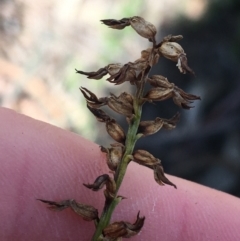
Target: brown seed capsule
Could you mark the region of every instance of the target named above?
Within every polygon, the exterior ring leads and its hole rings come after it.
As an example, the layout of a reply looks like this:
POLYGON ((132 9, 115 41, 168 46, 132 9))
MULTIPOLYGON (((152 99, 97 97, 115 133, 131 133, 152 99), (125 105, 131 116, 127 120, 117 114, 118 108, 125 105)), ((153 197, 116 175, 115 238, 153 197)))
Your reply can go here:
POLYGON ((130 23, 132 28, 141 36, 148 39, 150 40, 148 41, 155 42, 156 28, 152 23, 148 22, 144 19, 143 18, 138 16, 133 16, 135 17, 130 18, 130 23))
POLYGON ((107 226, 103 231, 103 235, 108 238, 112 238, 110 240, 122 237, 124 238, 128 238, 133 236, 139 233, 144 224, 145 217, 139 217, 139 213, 138 211, 137 219, 134 224, 122 221, 119 222, 115 222, 107 226))
POLYGON ((173 88, 165 88, 157 87, 155 88, 154 88, 148 91, 148 92, 144 97, 144 99, 146 99, 151 102, 152 101, 162 101, 168 99, 172 97, 172 94, 173 88))
POLYGON ((126 137, 124 131, 120 125, 118 124, 117 123, 114 119, 111 119, 106 122, 106 129, 109 135, 116 141, 124 144, 126 137))
POLYGON ((93 220, 98 219, 98 210, 96 209, 92 206, 84 204, 78 203, 73 199, 69 200, 66 200, 58 202, 50 201, 40 199, 36 199, 42 202, 46 203, 50 205, 49 207, 52 211, 53 210, 61 211, 67 208, 71 208, 74 212, 81 216, 84 220, 88 221, 92 221, 93 220))
POLYGON ((160 185, 162 185, 167 184, 175 187, 176 188, 177 188, 176 185, 169 181, 165 175, 164 176, 164 171, 162 166, 160 163, 159 165, 153 166, 154 174, 154 178, 156 182, 160 185))
POLYGON ((142 133, 144 136, 151 135, 159 131, 162 127, 164 123, 164 122, 161 118, 157 117, 154 121, 141 121, 139 125, 138 132, 138 133, 142 133))
POLYGON ((148 82, 154 87, 169 88, 173 88, 174 86, 174 84, 169 82, 167 78, 161 75, 155 75, 151 76, 149 79, 148 77, 148 82))
POLYGON ((107 99, 107 104, 109 107, 110 108, 116 112, 125 116, 130 117, 133 115, 133 104, 131 103, 132 101, 130 95, 124 94, 124 93, 117 97, 113 95, 107 99), (126 97, 124 100, 124 96, 126 97))
POLYGON ((157 158, 156 158, 151 154, 148 152, 144 150, 138 150, 133 153, 133 161, 136 162, 141 165, 148 166, 148 167, 150 166, 154 166, 159 164, 162 162, 157 158))
POLYGON ((175 62, 177 62, 180 55, 184 55, 185 54, 183 49, 178 43, 174 42, 163 42, 159 49, 160 54, 166 58, 171 60, 175 62))

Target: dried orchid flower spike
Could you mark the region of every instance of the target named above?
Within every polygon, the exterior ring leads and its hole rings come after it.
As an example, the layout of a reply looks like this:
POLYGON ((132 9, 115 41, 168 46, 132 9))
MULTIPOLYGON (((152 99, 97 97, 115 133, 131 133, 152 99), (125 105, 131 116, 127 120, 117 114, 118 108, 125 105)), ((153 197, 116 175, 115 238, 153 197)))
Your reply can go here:
POLYGON ((59 211, 69 208, 85 220, 94 222, 95 228, 91 241, 119 241, 123 238, 129 238, 138 234, 143 228, 145 217, 140 217, 138 212, 136 221, 133 223, 123 220, 117 221, 111 219, 116 206, 125 198, 118 193, 126 172, 129 163, 134 162, 144 167, 151 169, 153 173, 153 179, 161 186, 166 184, 177 188, 165 175, 161 160, 150 153, 146 150, 134 150, 136 142, 141 138, 158 133, 162 129, 171 130, 175 128, 180 118, 180 114, 176 113, 172 118, 168 119, 157 117, 153 120, 141 120, 142 112, 142 106, 147 102, 163 101, 167 99, 171 98, 176 105, 184 109, 188 109, 192 108, 192 102, 201 98, 192 94, 188 94, 174 84, 169 82, 167 78, 161 75, 148 76, 153 65, 157 64, 160 57, 164 57, 176 62, 181 73, 194 73, 187 63, 186 54, 181 46, 176 42, 182 39, 181 35, 173 36, 171 35, 165 36, 161 42, 156 43, 156 27, 138 15, 130 18, 123 18, 119 20, 111 19, 100 20, 106 25, 113 29, 121 30, 130 25, 141 37, 148 39, 152 43, 152 47, 141 50, 141 56, 134 61, 123 64, 113 63, 94 71, 88 72, 76 69, 77 74, 86 75, 88 79, 93 79, 98 80, 107 75, 106 81, 118 85, 127 82, 134 86, 136 90, 134 94, 123 92, 117 95, 110 93, 109 96, 100 98, 85 87, 81 87, 80 90, 86 101, 86 106, 99 122, 105 124, 106 130, 109 135, 114 141, 108 148, 101 146, 100 150, 106 154, 106 163, 109 169, 109 173, 100 173, 93 183, 86 180, 83 186, 94 192, 104 189, 103 193, 105 200, 103 209, 100 213, 94 206, 80 203, 74 200, 50 201, 39 199, 42 202, 48 204, 50 209, 59 211), (118 122, 101 109, 104 106, 125 117, 128 125, 128 131, 124 130, 118 122), (153 87, 145 93, 145 85, 147 82, 153 87))

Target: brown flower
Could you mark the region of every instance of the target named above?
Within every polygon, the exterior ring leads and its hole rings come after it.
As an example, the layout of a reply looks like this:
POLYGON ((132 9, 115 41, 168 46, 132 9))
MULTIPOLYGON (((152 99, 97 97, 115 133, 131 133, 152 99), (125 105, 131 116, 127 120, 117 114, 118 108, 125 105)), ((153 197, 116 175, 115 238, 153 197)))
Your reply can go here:
POLYGON ((82 87, 81 86, 80 90, 85 98, 87 102, 87 105, 93 108, 98 108, 104 105, 106 105, 107 99, 106 97, 102 98, 97 98, 97 96, 86 88, 82 87))
POLYGON ((90 221, 98 219, 98 210, 96 209, 92 206, 84 204, 79 203, 74 200, 75 199, 60 201, 61 202, 47 201, 48 200, 36 199, 42 202, 46 203, 50 205, 49 208, 52 210, 61 211, 67 208, 71 208, 74 212, 81 216, 84 220, 89 221, 90 221))
POLYGON ((175 187, 176 188, 177 188, 175 184, 174 185, 171 181, 170 182, 164 174, 164 170, 161 164, 155 166, 153 166, 154 174, 154 178, 156 182, 160 185, 162 185, 167 184, 175 187))
POLYGON ((139 233, 144 224, 145 217, 140 217, 139 214, 141 212, 138 212, 137 218, 134 224, 132 224, 128 222, 121 221, 119 222, 115 222, 107 226, 103 231, 103 235, 107 238, 114 239, 122 237, 123 238, 129 238, 139 233))

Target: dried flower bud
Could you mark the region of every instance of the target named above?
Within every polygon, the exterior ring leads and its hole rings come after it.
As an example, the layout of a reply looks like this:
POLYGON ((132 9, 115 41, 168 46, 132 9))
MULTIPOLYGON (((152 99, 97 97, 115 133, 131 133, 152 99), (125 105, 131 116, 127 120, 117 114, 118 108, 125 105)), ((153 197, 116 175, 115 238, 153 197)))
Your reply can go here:
POLYGON ((130 25, 129 20, 129 18, 124 18, 120 20, 110 19, 100 20, 102 23, 110 27, 111 28, 120 30, 125 28, 125 27, 130 25))
POLYGON ((96 118, 99 122, 108 122, 106 121, 110 120, 110 118, 104 111, 100 109, 92 108, 91 106, 87 105, 88 108, 96 118))
POLYGON ((124 143, 126 138, 124 131, 120 125, 118 124, 117 123, 114 119, 109 119, 106 123, 106 129, 109 135, 116 141, 122 143, 124 143))
POLYGON ((139 213, 138 211, 137 219, 134 224, 122 221, 120 222, 115 222, 106 227, 103 231, 103 235, 107 238, 110 238, 110 240, 120 238, 120 237, 127 238, 131 237, 139 233, 144 224, 145 217, 139 217, 139 213))
POLYGON ((175 187, 176 188, 177 188, 176 185, 169 181, 164 174, 164 170, 161 164, 155 166, 153 166, 154 174, 154 178, 156 182, 160 185, 162 185, 167 184, 175 187))
POLYGON ((119 97, 116 97, 116 96, 112 94, 107 100, 107 105, 114 111, 125 116, 130 117, 133 115, 133 98, 131 98, 131 95, 126 93, 127 92, 123 92, 119 97))
POLYGON ((148 167, 157 165, 161 163, 161 161, 157 158, 156 158, 151 154, 148 152, 144 150, 138 150, 133 153, 133 161, 141 165, 148 166, 148 167))
POLYGON ((154 88, 148 91, 148 93, 144 96, 144 100, 145 99, 151 102, 152 101, 162 101, 168 99, 172 97, 172 94, 173 88, 165 88, 157 87, 155 88, 154 88))
POLYGON ((108 72, 105 67, 104 68, 100 68, 100 69, 94 72, 86 72, 79 70, 75 69, 76 71, 76 73, 80 74, 87 75, 87 78, 92 79, 96 79, 96 80, 100 79, 108 73, 108 72))
POLYGON ((52 211, 53 210, 61 211, 67 208, 71 208, 74 212, 81 216, 84 220, 89 221, 95 220, 98 219, 98 210, 96 209, 92 206, 84 204, 78 203, 74 200, 73 199, 69 200, 66 200, 58 202, 50 201, 40 199, 36 199, 42 202, 46 203, 50 205, 49 207, 52 211))
POLYGON ((98 108, 104 105, 106 105, 107 101, 107 98, 106 97, 102 98, 97 98, 97 96, 93 93, 87 89, 83 87, 81 87, 80 90, 85 98, 87 102, 87 105, 93 108, 98 108))
POLYGON ((178 61, 178 62, 176 66, 178 67, 181 73, 186 74, 187 72, 192 74, 195 75, 194 71, 189 67, 187 62, 187 58, 185 54, 181 54, 180 56, 179 54, 178 61))
POLYGON ((157 117, 154 121, 141 121, 139 125, 138 132, 138 133, 142 133, 144 136, 151 135, 159 131, 162 127, 164 122, 163 121, 161 118, 157 117))
POLYGON ((183 49, 178 43, 174 42, 163 42, 159 49, 160 54, 164 56, 164 57, 173 61, 177 62, 180 55, 184 55, 185 54, 183 49))
POLYGON ((135 16, 129 19, 132 28, 141 36, 148 39, 150 40, 148 41, 155 42, 156 28, 152 23, 148 22, 144 19, 143 18, 138 16, 135 16))
POLYGON ((147 79, 150 84, 154 87, 169 88, 173 88, 174 86, 174 84, 169 82, 167 78, 161 75, 152 75, 154 76, 150 76, 152 77, 147 79))
POLYGON ((96 178, 96 179, 93 184, 82 184, 86 187, 93 190, 93 191, 97 191, 101 189, 102 187, 103 189, 103 187, 109 179, 109 175, 108 174, 104 174, 100 176, 96 178))

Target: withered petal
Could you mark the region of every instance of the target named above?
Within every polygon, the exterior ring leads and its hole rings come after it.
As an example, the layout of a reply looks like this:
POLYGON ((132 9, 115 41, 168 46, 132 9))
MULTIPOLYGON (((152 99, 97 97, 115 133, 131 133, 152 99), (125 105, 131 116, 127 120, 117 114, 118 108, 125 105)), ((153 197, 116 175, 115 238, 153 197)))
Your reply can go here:
POLYGON ((164 172, 163 168, 161 164, 157 165, 153 167, 154 173, 154 178, 156 182, 160 185, 162 185, 167 184, 175 187, 176 188, 177 188, 175 184, 174 185, 171 181, 170 182, 164 174, 164 172))
POLYGON ((187 58, 185 54, 181 54, 178 58, 178 61, 177 66, 179 69, 181 73, 186 74, 187 72, 192 74, 195 75, 194 71, 189 67, 187 62, 187 58))
POLYGON ((96 178, 96 179, 93 184, 85 184, 83 183, 84 186, 88 188, 94 190, 92 191, 97 191, 101 189, 102 187, 103 189, 103 187, 109 179, 109 175, 108 174, 104 174, 100 176, 96 178))
POLYGON ((176 127, 177 122, 180 120, 180 114, 178 111, 172 118, 168 119, 162 119, 163 121, 163 128, 168 129, 166 130, 171 130, 176 127))
POLYGON ((93 108, 98 108, 104 105, 106 105, 107 99, 106 97, 102 98, 98 98, 95 94, 88 90, 87 88, 81 87, 80 90, 85 98, 89 106, 93 108))
POLYGON ((89 109, 99 122, 108 122, 106 121, 110 120, 110 118, 103 110, 94 108, 90 106, 87 104, 87 108, 89 109))
POLYGON ((87 221, 98 220, 98 210, 94 208, 95 207, 89 205, 83 204, 77 202, 73 199, 69 200, 66 200, 58 202, 49 201, 41 199, 36 199, 38 200, 45 203, 49 204, 50 206, 49 208, 53 210, 61 211, 67 208, 71 208, 74 212, 81 216, 83 219, 87 221))
POLYGON ((102 23, 110 27, 111 28, 120 30, 125 28, 126 27, 130 25, 129 18, 123 18, 119 20, 111 19, 100 20, 102 23))
POLYGON ((100 69, 94 72, 86 72, 79 70, 75 69, 76 71, 76 73, 80 74, 87 75, 87 78, 92 79, 96 79, 96 80, 100 79, 107 74, 108 74, 108 72, 105 67, 104 68, 100 68, 100 69))

